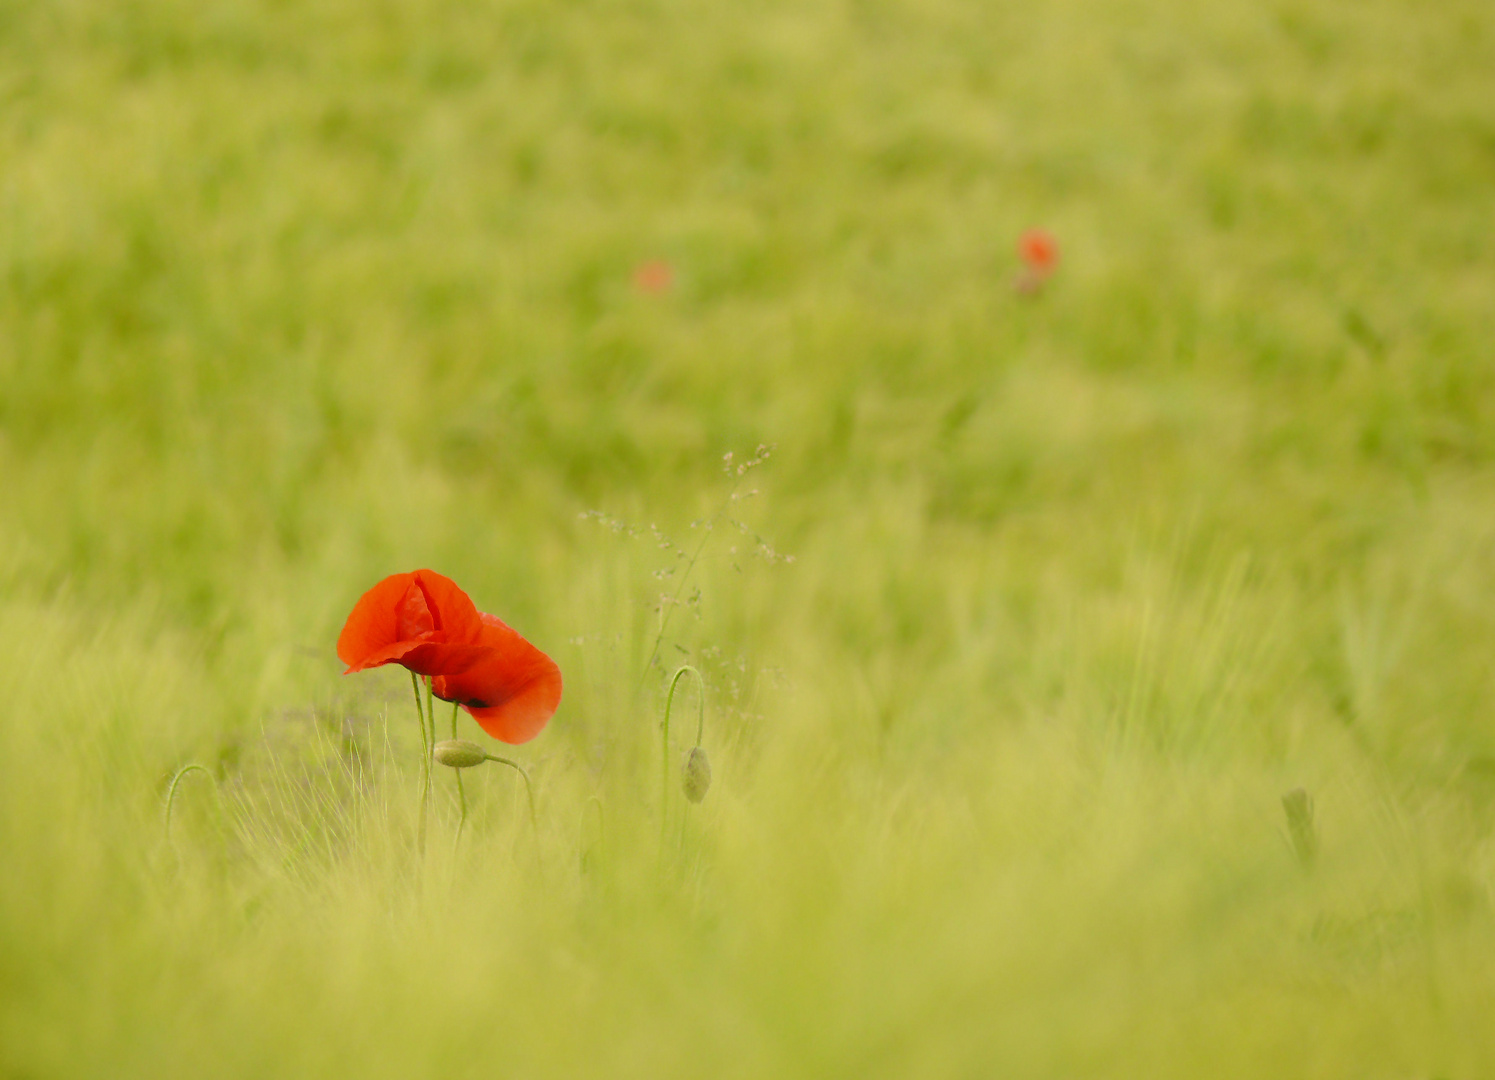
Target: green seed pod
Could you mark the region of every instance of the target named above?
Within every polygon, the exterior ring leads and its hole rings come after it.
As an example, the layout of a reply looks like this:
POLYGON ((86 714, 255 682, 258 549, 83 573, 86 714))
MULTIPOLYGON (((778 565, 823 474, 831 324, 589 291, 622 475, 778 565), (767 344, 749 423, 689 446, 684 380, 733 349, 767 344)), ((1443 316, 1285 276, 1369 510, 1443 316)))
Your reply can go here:
POLYGON ((439 763, 455 769, 469 768, 482 764, 487 758, 487 753, 479 744, 465 740, 445 740, 437 743, 434 749, 434 758, 439 763))
POLYGON ((704 798, 710 786, 711 780, 711 771, 707 754, 701 747, 697 746, 686 753, 682 765, 682 786, 687 799, 693 803, 700 803, 704 798))

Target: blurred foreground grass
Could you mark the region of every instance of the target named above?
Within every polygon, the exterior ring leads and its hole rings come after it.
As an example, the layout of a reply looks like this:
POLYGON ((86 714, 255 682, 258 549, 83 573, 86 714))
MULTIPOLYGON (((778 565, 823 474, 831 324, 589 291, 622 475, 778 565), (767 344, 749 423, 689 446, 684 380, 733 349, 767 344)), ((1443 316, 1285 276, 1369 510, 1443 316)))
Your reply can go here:
POLYGON ((1254 3, 705 2, 20 2, 0 5, 0 1066, 4 1076, 1485 1076, 1495 1069, 1495 353, 1495 13, 1483 0, 1254 3), (343 680, 331 644, 355 597, 381 575, 421 565, 443 570, 558 659, 568 683, 560 714, 519 751, 538 781, 541 825, 532 836, 511 774, 477 775, 475 819, 455 860, 447 776, 427 863, 413 857, 418 753, 406 682, 387 670, 343 680), (714 789, 659 840, 657 729, 665 670, 686 660, 705 672, 714 789), (1014 237, 1035 222, 1055 230, 1065 258, 1042 296, 1015 295, 1014 237), (1279 798, 1297 785, 1314 796, 1322 851, 1311 873, 1294 861, 1279 798), (664 594, 722 506, 749 531, 719 520, 646 674, 664 594), (173 842, 159 828, 165 778, 189 760, 214 771, 184 779, 173 842), (721 458, 776 447, 729 504, 721 458), (673 288, 650 295, 630 275, 651 258, 673 266, 673 288), (754 532, 794 562, 758 558, 754 532))

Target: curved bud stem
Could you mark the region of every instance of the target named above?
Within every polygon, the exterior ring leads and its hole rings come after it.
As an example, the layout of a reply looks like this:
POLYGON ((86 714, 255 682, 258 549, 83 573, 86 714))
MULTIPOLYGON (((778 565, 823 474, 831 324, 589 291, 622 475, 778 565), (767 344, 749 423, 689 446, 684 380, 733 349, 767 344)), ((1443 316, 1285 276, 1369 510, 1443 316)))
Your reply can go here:
POLYGON ((700 745, 704 729, 704 677, 693 665, 683 665, 674 672, 668 690, 662 732, 662 781, 661 804, 661 851, 664 844, 668 826, 670 793, 670 721, 674 697, 680 681, 688 672, 695 675, 698 687, 698 726, 695 746, 700 745))
POLYGON ((506 765, 518 772, 524 781, 532 827, 538 845, 538 827, 532 783, 527 770, 520 764, 512 760, 494 755, 488 754, 486 760, 506 765))
POLYGON ((217 782, 211 771, 205 766, 197 763, 190 763, 178 769, 173 775, 169 784, 165 802, 163 836, 169 842, 170 836, 172 813, 177 789, 184 776, 191 772, 196 771, 202 772, 213 782, 215 799, 217 795, 217 782))

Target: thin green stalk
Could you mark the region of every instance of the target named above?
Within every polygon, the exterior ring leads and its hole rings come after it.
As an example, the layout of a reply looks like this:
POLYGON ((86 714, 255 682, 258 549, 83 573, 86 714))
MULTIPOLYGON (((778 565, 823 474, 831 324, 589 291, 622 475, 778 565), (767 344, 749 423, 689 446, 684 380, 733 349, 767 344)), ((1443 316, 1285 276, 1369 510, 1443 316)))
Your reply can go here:
MULTIPOLYGON (((464 830, 466 819, 468 815, 468 807, 462 780, 462 769, 453 769, 459 801, 460 812, 459 823, 452 849, 455 854, 464 830)), ((451 719, 451 735, 453 739, 457 739, 459 705, 454 702, 451 719)))
POLYGON ((423 751, 422 793, 420 805, 418 829, 418 851, 423 858, 425 850, 426 830, 431 783, 431 766, 433 743, 428 736, 425 714, 422 707, 420 688, 416 674, 412 670, 411 677, 417 708, 423 751))
POLYGON ((412 671, 410 675, 418 713, 420 733, 423 749, 429 752, 431 748, 426 727, 424 710, 422 704, 418 676, 412 671))
MULTIPOLYGON (((429 722, 429 731, 430 747, 434 749, 436 738, 432 684, 434 679, 427 675, 424 679, 426 690, 425 702, 426 706, 426 716, 429 722)), ((431 762, 428 755, 427 767, 429 772, 431 768, 431 762)))

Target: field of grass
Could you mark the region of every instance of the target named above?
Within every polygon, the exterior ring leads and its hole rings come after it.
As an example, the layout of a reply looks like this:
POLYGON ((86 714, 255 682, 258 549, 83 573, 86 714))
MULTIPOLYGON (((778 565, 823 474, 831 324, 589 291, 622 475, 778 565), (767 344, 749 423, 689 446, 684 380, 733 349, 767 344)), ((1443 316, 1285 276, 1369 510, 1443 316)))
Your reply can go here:
MULTIPOLYGON (((1488 0, 1050 0, 0 0, 0 1077, 1339 1077, 1468 1080, 1495 1075, 1495 12, 1488 0), (415 850, 422 758, 407 674, 395 666, 344 678, 332 647, 353 601, 383 575, 423 566, 447 573, 561 664, 566 697, 542 736, 510 751, 535 777, 537 828, 512 771, 469 773, 473 813, 458 848, 452 774, 439 769, 427 852, 415 850), (710 794, 661 806, 660 724, 669 673, 688 662, 703 673, 710 794), (1061 265, 1037 296, 1017 292, 1016 237, 1037 224, 1059 237, 1061 265), (1281 797, 1299 786, 1312 796, 1317 859, 1296 855, 1281 797), (668 288, 640 288, 638 266, 668 263, 668 288), (163 833, 166 784, 186 764, 173 814, 163 833)), ((676 698, 672 769, 695 735, 695 685, 676 698)))

